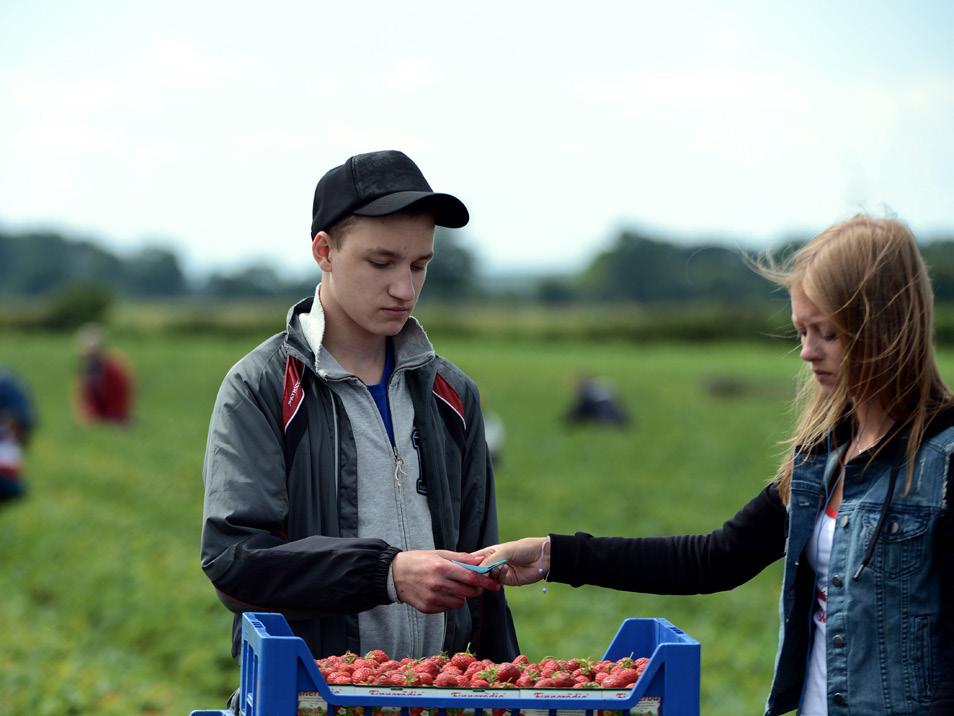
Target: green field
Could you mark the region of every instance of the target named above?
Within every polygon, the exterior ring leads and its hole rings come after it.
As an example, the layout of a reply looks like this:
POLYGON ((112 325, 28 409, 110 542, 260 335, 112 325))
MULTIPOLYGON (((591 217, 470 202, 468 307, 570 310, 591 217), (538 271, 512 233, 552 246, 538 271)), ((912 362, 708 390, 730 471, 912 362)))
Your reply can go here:
MULTIPOLYGON (((192 708, 218 708, 237 683, 238 669, 228 656, 230 615, 219 604, 197 562, 202 498, 201 464, 210 409, 222 375, 257 339, 132 337, 116 341, 136 368, 139 391, 137 420, 130 429, 84 428, 73 422, 68 394, 76 359, 67 337, 7 334, 0 337, 0 361, 30 379, 42 421, 28 456, 29 498, 0 509, 0 620, 4 624, 0 666, 0 697, 3 713, 43 716, 70 714, 187 714, 192 708)), ((441 353, 460 364, 481 385, 485 406, 505 420, 507 441, 497 483, 502 538, 580 530, 609 535, 647 535, 712 530, 759 490, 772 471, 787 427, 797 357, 787 344, 640 345, 451 340, 431 335, 441 353), (636 421, 627 431, 564 428, 560 418, 571 396, 575 377, 586 371, 615 383, 636 421), (732 383, 739 394, 721 398, 710 389, 713 380, 732 383)), ((523 650, 532 657, 600 655, 625 616, 665 617, 702 643, 703 714, 759 713, 769 684, 775 646, 780 565, 775 565, 750 583, 728 594, 667 598, 553 584, 546 595, 537 587, 508 590, 523 650)))

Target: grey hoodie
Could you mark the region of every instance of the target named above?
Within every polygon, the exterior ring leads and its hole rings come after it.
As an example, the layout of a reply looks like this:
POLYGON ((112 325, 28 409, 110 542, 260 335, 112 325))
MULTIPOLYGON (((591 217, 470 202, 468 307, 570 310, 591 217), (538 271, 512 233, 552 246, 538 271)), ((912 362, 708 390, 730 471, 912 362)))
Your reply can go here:
MULTIPOLYGON (((324 316, 317 292, 311 311, 298 316, 303 334, 316 357, 314 367, 316 373, 340 400, 351 424, 357 458, 358 537, 377 537, 402 550, 431 550, 435 547, 426 495, 416 489, 420 474, 420 462, 414 442, 414 409, 405 382, 406 371, 426 365, 435 359, 433 347, 415 319, 411 318, 394 340, 395 366, 387 387, 395 444, 391 444, 382 416, 367 386, 361 379, 344 369, 322 344, 324 316)), ((397 659, 438 653, 442 647, 444 634, 444 614, 423 614, 407 604, 398 603, 392 575, 389 570, 388 593, 394 603, 378 606, 358 614, 362 653, 378 647, 397 659)))

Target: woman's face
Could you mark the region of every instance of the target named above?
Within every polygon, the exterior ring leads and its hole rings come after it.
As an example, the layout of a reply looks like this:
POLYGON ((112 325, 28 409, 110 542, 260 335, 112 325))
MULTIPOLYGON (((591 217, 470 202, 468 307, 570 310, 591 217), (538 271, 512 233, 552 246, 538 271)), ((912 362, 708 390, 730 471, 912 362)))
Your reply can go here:
POLYGON ((795 283, 790 288, 790 295, 792 310, 792 321, 800 337, 801 347, 800 358, 811 365, 815 379, 825 393, 830 393, 836 384, 844 359, 844 347, 830 318, 807 297, 800 283, 795 283))

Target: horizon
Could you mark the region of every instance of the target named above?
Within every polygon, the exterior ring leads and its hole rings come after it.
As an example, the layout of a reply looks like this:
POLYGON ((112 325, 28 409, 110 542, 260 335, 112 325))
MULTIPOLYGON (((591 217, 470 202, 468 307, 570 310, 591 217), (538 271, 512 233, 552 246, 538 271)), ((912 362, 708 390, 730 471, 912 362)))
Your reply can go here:
POLYGON ((186 270, 231 269, 266 260, 292 272, 308 257, 305 248, 314 185, 323 172, 358 152, 391 147, 403 149, 419 164, 434 190, 454 193, 469 207, 468 244, 491 271, 516 266, 555 270, 583 263, 624 228, 642 229, 676 241, 724 237, 757 247, 794 235, 812 235, 857 211, 894 212, 923 240, 954 229, 954 42, 954 5, 938 0, 903 7, 888 1, 838 6, 816 1, 789 8, 735 0, 715 8, 698 0, 666 8, 656 4, 597 2, 581 13, 576 5, 533 2, 512 6, 449 7, 432 0, 368 9, 294 2, 266 10, 250 3, 170 3, 144 8, 99 1, 53 9, 15 0, 0 7, 0 86, 10 107, 0 118, 0 220, 12 227, 50 227, 98 240, 117 252, 156 243, 174 247, 186 270))

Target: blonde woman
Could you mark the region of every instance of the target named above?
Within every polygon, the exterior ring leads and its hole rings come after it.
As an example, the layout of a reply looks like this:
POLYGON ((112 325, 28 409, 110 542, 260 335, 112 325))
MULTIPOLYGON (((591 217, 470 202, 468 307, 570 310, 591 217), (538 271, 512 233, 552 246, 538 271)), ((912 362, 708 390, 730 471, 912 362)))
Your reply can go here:
POLYGON ((933 298, 927 272, 911 231, 898 221, 861 215, 832 226, 799 250, 784 267, 760 265, 761 272, 788 290, 803 359, 812 370, 802 390, 802 409, 790 445, 773 481, 719 529, 710 534, 655 538, 596 538, 584 533, 524 539, 484 550, 487 560, 509 559, 509 566, 497 572, 504 584, 519 585, 541 580, 662 594, 710 593, 740 586, 779 558, 786 559, 779 607, 782 619, 775 674, 764 713, 835 714, 954 714, 954 516, 951 511, 954 434, 952 395, 938 373, 932 342, 933 298))

